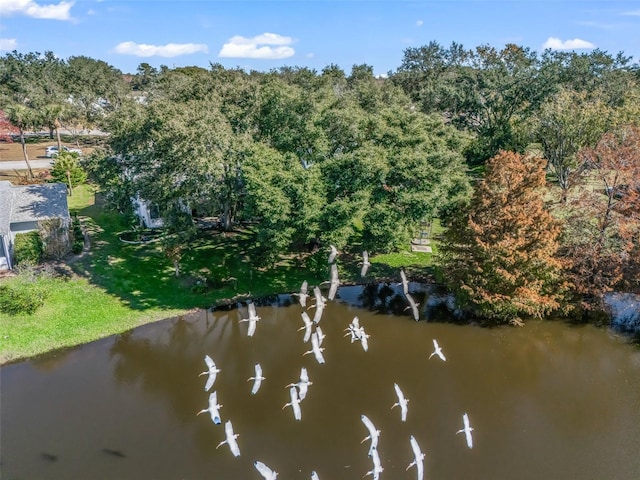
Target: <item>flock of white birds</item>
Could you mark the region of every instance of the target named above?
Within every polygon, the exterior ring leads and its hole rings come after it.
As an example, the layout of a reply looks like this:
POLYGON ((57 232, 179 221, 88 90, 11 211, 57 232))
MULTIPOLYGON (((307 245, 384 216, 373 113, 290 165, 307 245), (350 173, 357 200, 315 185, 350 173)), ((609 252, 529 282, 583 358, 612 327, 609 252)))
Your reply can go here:
MULTIPOLYGON (((307 280, 303 282, 299 293, 294 293, 303 309, 315 308, 313 320, 305 310, 300 313, 304 324, 298 331, 304 330, 303 342, 311 342, 311 349, 303 354, 313 354, 320 365, 325 363, 322 344, 325 337, 319 325, 327 300, 333 300, 340 284, 337 266, 335 261, 339 252, 332 244, 328 260, 331 275, 329 292, 326 299, 318 286, 314 287, 313 292, 315 303, 307 306, 309 296, 307 280)), ((309 386, 313 384, 305 367, 301 367, 300 380, 285 386, 289 389, 290 401, 284 404, 283 409, 291 406, 295 420, 300 421, 302 417, 301 404, 308 392, 309 386)), ((368 454, 373 464, 372 469, 364 474, 365 477, 371 475, 373 480, 378 480, 383 470, 377 447, 381 431, 377 429, 371 420, 364 413, 360 418, 369 433, 361 442, 370 441, 368 454)), ((356 315, 345 330, 353 343, 359 340, 364 351, 368 351, 368 336, 356 315)), ((414 458, 407 468, 416 467, 418 480, 423 480, 425 455, 421 450, 415 437, 411 435, 409 439, 414 458)), ((234 432, 231 420, 226 420, 225 425, 225 439, 218 444, 217 449, 226 443, 234 457, 240 456, 240 449, 236 439, 240 436, 234 432)), ((217 391, 209 393, 209 407, 201 410, 196 414, 209 413, 213 423, 217 425, 222 423, 220 412, 221 405, 217 403, 217 391)), ((204 389, 208 393, 215 383, 217 374, 221 371, 209 355, 205 355, 204 361, 208 369, 199 374, 208 376, 204 389)), ((401 269, 400 274, 403 293, 408 303, 407 309, 411 309, 413 318, 418 322, 419 316, 418 305, 409 293, 409 284, 405 272, 401 269)), ((242 318, 239 322, 248 322, 247 336, 254 336, 259 318, 254 302, 247 302, 248 318, 242 318)), ((409 400, 404 395, 398 384, 394 382, 394 387, 398 400, 391 408, 400 407, 401 421, 406 422, 409 400)), ((264 379, 261 364, 255 363, 255 375, 246 379, 253 382, 251 394, 257 394, 264 379)), ((255 461, 254 466, 265 480, 275 480, 278 473, 261 461, 255 461)), ((468 448, 473 448, 472 430, 468 415, 463 413, 463 428, 455 433, 465 433, 468 448)), ((446 362, 446 358, 436 339, 433 339, 434 351, 430 354, 429 359, 435 356, 446 362)), ((361 276, 365 276, 370 265, 366 250, 363 254, 361 276)), ((314 470, 311 474, 311 480, 320 480, 318 475, 314 470)))

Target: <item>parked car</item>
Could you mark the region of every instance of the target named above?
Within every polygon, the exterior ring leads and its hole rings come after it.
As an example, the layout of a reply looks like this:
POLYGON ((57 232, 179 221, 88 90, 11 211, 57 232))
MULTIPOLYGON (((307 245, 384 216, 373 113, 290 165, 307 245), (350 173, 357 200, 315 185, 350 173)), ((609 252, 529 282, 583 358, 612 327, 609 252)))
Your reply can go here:
MULTIPOLYGON (((47 146, 45 152, 45 156, 48 158, 53 158, 58 155, 58 147, 56 146, 47 146)), ((77 153, 78 155, 82 155, 82 150, 78 148, 71 148, 66 146, 62 146, 62 150, 65 151, 72 153, 77 153)))

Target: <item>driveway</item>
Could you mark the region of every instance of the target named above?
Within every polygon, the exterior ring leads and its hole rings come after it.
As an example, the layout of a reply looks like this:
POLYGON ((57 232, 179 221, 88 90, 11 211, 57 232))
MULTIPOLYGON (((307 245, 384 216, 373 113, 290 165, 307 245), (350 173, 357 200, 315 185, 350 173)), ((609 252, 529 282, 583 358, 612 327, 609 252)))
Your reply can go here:
MULTIPOLYGON (((8 171, 19 170, 27 170, 27 166, 26 161, 22 160, 20 161, 4 161, 0 162, 0 170, 8 171)), ((32 169, 37 169, 50 168, 53 164, 53 159, 45 159, 43 160, 30 160, 30 162, 32 169)))

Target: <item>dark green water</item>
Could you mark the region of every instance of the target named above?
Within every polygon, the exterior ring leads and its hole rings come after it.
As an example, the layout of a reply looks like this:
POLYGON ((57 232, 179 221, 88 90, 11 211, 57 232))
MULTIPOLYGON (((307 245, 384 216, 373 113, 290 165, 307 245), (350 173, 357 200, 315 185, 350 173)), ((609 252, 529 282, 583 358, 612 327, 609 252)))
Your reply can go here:
MULTIPOLYGON (((322 480, 359 479, 372 468, 361 417, 365 413, 381 431, 378 449, 384 470, 380 479, 415 479, 415 469, 404 470, 413 459, 408 437, 414 434, 425 454, 425 479, 550 480, 584 479, 633 480, 640 478, 640 350, 607 330, 587 326, 573 327, 561 322, 530 322, 523 328, 488 329, 442 322, 443 316, 415 323, 402 311, 403 299, 391 294, 384 301, 397 315, 355 307, 356 303, 380 301, 378 290, 362 295, 362 287, 342 287, 337 301, 329 302, 320 323, 325 335, 325 364, 319 365, 312 355, 302 356, 311 346, 302 342, 300 307, 281 295, 277 306, 258 306, 259 321, 254 337, 246 337, 247 323, 237 323, 247 309, 212 312, 171 319, 91 344, 0 369, 1 479, 260 479, 252 463, 259 459, 280 473, 277 479, 308 479, 314 469, 322 480), (232 420, 242 455, 234 458, 226 446, 215 448, 225 437, 223 425, 213 425, 208 415, 195 415, 207 405, 203 355, 210 355, 221 370, 212 390, 217 391, 222 421, 232 420), (312 384, 301 406, 303 420, 296 422, 290 409, 281 410, 290 397, 285 385, 297 381, 302 366, 307 367, 312 384), (355 314, 370 336, 368 352, 342 335, 355 314), (400 410, 389 408, 396 400, 393 384, 398 383, 409 400, 407 422, 400 422, 400 410), (466 411, 473 427, 474 449, 468 449, 463 435, 456 435, 466 411), (257 395, 250 394, 254 363, 261 363, 266 379, 257 395), (448 360, 428 359, 434 337, 439 343, 448 360)), ((415 295, 424 306, 424 293, 415 295)))

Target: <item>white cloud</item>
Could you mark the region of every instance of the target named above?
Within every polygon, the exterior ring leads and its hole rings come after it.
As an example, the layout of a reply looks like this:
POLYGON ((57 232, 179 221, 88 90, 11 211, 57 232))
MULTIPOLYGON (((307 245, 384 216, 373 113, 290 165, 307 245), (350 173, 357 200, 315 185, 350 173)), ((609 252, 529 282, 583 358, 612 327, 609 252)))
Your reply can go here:
POLYGON ((640 8, 639 10, 635 10, 631 11, 623 12, 622 15, 629 16, 640 16, 640 8))
POLYGON ((310 58, 309 59, 314 57, 316 55, 312 52, 310 52, 306 54, 306 58, 310 58))
POLYGON ((0 38, 0 51, 11 51, 16 49, 17 45, 17 43, 16 39, 12 38, 0 38))
POLYGON ((250 38, 239 36, 232 37, 228 42, 224 44, 218 55, 219 57, 230 58, 274 59, 281 59, 290 57, 295 54, 295 50, 289 46, 293 41, 292 37, 283 36, 272 33, 263 33, 263 34, 250 38), (275 47, 270 46, 275 44, 275 47))
POLYGON ((129 41, 123 42, 117 45, 114 50, 116 53, 145 57, 157 56, 164 57, 173 57, 201 52, 208 53, 208 47, 204 44, 193 44, 195 43, 179 44, 171 43, 159 46, 146 44, 140 44, 129 41))
POLYGON ((549 37, 543 45, 543 49, 562 50, 587 49, 592 49, 596 46, 590 42, 577 38, 563 41, 558 38, 554 37, 549 37))
POLYGON ((70 11, 75 2, 73 1, 62 1, 56 4, 41 5, 32 0, 0 0, 0 11, 2 11, 3 15, 22 14, 35 18, 42 19, 71 20, 70 11))
POLYGON ((424 23, 424 21, 422 20, 418 20, 417 22, 416 20, 416 25, 417 27, 421 27, 424 23))

